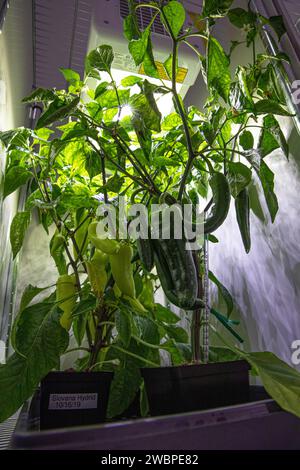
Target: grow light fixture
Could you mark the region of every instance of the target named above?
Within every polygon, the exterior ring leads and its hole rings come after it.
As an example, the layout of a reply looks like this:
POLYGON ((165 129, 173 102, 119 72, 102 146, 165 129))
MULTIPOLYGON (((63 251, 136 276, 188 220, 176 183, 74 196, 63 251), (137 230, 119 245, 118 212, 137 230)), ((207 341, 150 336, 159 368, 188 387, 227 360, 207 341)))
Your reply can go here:
MULTIPOLYGON (((111 0, 107 8, 103 9, 103 2, 95 2, 91 26, 91 30, 88 50, 92 50, 102 44, 108 44, 112 46, 114 51, 113 74, 114 78, 118 82, 119 77, 123 78, 129 75, 137 75, 145 78, 143 67, 136 66, 128 50, 128 43, 123 34, 123 20, 128 14, 128 4, 127 0, 111 0)), ((183 99, 190 86, 194 84, 200 70, 200 66, 199 59, 194 51, 184 44, 180 47, 179 56, 179 71, 177 77, 177 83, 178 91, 183 99)), ((172 50, 172 44, 163 25, 157 16, 152 25, 152 39, 156 64, 161 79, 167 82, 167 78, 163 65, 172 50)), ((197 6, 195 2, 185 1, 185 7, 188 12, 185 28, 193 26, 193 17, 197 16, 200 12, 202 2, 197 6)), ((141 29, 147 27, 152 19, 152 13, 151 9, 141 7, 138 11, 138 22, 141 29)), ((168 94, 159 98, 158 105, 163 115, 167 114, 172 108, 171 98, 168 94)), ((195 38, 192 43, 193 47, 203 53, 204 46, 200 38, 195 38)), ((161 84, 159 80, 148 77, 150 82, 161 84)))

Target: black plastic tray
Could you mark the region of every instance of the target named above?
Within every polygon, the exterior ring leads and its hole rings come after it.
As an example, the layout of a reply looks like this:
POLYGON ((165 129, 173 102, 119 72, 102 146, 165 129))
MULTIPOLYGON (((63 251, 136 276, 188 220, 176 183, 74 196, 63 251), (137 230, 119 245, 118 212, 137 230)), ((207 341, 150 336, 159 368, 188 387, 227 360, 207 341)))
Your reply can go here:
POLYGON ((22 409, 17 426, 12 438, 11 445, 12 449, 57 450, 162 450, 215 450, 268 449, 300 450, 300 419, 284 411, 271 399, 266 397, 265 392, 260 388, 252 388, 252 399, 256 400, 249 403, 210 410, 176 415, 119 422, 76 428, 70 428, 47 431, 39 431, 39 418, 34 413, 34 406, 30 408, 28 402, 22 409))

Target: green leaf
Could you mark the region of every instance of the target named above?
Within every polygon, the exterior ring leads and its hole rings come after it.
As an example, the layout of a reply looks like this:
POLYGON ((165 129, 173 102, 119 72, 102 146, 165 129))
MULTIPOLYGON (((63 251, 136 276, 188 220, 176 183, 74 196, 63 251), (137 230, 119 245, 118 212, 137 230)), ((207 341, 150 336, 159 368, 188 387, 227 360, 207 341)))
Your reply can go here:
POLYGON ((179 347, 175 340, 172 338, 165 342, 161 345, 161 349, 165 350, 170 354, 173 366, 174 365, 180 365, 186 362, 183 350, 179 347))
POLYGON ((245 165, 239 162, 233 163, 235 162, 228 162, 228 181, 230 186, 231 194, 235 197, 246 187, 248 186, 251 181, 252 175, 251 169, 245 165))
POLYGON ((101 160, 99 154, 96 152, 92 151, 86 154, 85 167, 85 168, 89 175, 90 179, 92 179, 96 176, 100 174, 102 169, 101 160))
POLYGON ((66 81, 71 83, 75 83, 80 82, 80 77, 79 73, 69 68, 61 68, 63 67, 59 68, 59 69, 63 75, 66 81))
POLYGON ((217 286, 219 294, 221 295, 224 300, 226 304, 227 310, 227 317, 230 317, 234 307, 233 299, 229 291, 228 290, 210 270, 209 273, 209 279, 217 286))
POLYGON ((133 320, 134 322, 134 328, 136 332, 136 336, 137 336, 144 341, 150 344, 154 345, 158 345, 160 341, 160 337, 157 324, 149 318, 142 316, 134 316, 133 320))
POLYGON ((264 161, 261 161, 259 175, 262 185, 266 201, 271 218, 272 222, 274 222, 278 211, 278 201, 276 196, 274 192, 274 174, 266 164, 264 161))
POLYGON ((107 82, 101 82, 97 87, 95 91, 94 98, 95 100, 104 93, 107 89, 109 85, 109 83, 107 82))
POLYGON ((209 234, 208 237, 208 239, 210 242, 216 244, 214 243, 219 243, 219 241, 217 237, 212 234, 209 234))
POLYGON ((127 104, 129 101, 130 94, 130 90, 118 90, 118 96, 115 91, 116 90, 105 90, 97 99, 97 101, 102 108, 111 108, 118 107, 119 105, 119 99, 121 105, 123 104, 127 104))
POLYGON ((249 89, 247 71, 245 68, 246 67, 238 66, 236 74, 239 81, 240 87, 243 94, 247 99, 251 106, 253 106, 253 99, 249 89))
POLYGON ((230 362, 234 361, 239 360, 241 359, 241 355, 234 351, 228 348, 224 347, 222 347, 210 346, 209 351, 209 361, 212 362, 230 362))
POLYGON ((146 127, 157 132, 160 132, 160 127, 161 115, 156 105, 150 102, 144 94, 137 95, 133 95, 130 99, 130 106, 132 110, 133 116, 136 119, 141 119, 146 127))
POLYGON ((89 187, 80 183, 71 185, 73 186, 66 188, 64 192, 61 194, 60 201, 60 206, 67 210, 75 210, 83 207, 88 208, 96 207, 97 202, 92 196, 90 192, 89 187))
POLYGON ((53 101, 58 98, 57 97, 54 91, 48 89, 38 88, 31 93, 31 94, 24 98, 22 100, 23 103, 40 102, 48 102, 53 101))
POLYGON ((25 168, 20 166, 12 166, 7 169, 5 176, 4 184, 3 197, 5 198, 16 190, 21 186, 27 182, 32 176, 32 173, 25 168))
POLYGON ((22 247, 26 231, 29 225, 31 217, 28 211, 19 212, 15 215, 11 224, 10 231, 10 239, 13 255, 14 259, 22 247))
POLYGON ((86 332, 86 328, 88 320, 89 315, 87 311, 84 314, 76 316, 72 322, 72 329, 78 346, 80 347, 81 345, 86 332))
POLYGON ((79 301, 74 308, 72 312, 72 318, 76 318, 76 317, 84 315, 87 313, 89 313, 96 308, 96 299, 93 295, 89 295, 88 297, 79 301))
POLYGON ((127 409, 134 399, 142 381, 139 369, 132 361, 128 361, 125 368, 115 371, 113 380, 110 386, 110 390, 108 406, 107 413, 107 418, 112 418, 120 415, 127 409))
POLYGON ((173 56, 171 53, 169 56, 163 64, 166 71, 167 75, 171 81, 172 79, 172 72, 173 56))
POLYGON ((130 14, 124 19, 123 26, 123 30, 125 38, 129 41, 133 40, 131 39, 136 39, 140 36, 140 32, 138 28, 136 17, 134 14, 130 14))
POLYGON ((274 30, 276 33, 278 37, 279 42, 281 38, 286 32, 286 29, 283 18, 282 16, 272 16, 267 20, 270 25, 274 30))
POLYGON ((147 50, 144 59, 143 63, 144 71, 147 76, 155 78, 159 78, 159 74, 157 68, 154 57, 153 52, 151 39, 149 38, 147 50))
POLYGON ((300 417, 300 373, 295 369, 284 362, 271 352, 256 352, 252 353, 240 353, 257 372, 266 390, 273 399, 285 410, 299 417, 300 417))
POLYGON ((147 50, 149 37, 150 33, 150 27, 149 27, 145 29, 145 30, 141 35, 141 37, 137 39, 132 39, 129 44, 128 47, 132 57, 133 57, 136 66, 140 65, 143 61, 147 50))
POLYGON ((175 342, 180 343, 188 343, 189 341, 188 333, 182 328, 178 326, 174 325, 167 325, 165 323, 163 327, 169 337, 170 338, 175 340, 175 342))
POLYGON ((212 17, 221 17, 226 16, 227 13, 233 2, 233 0, 204 0, 202 15, 203 18, 212 17))
POLYGON ((119 193, 123 185, 124 181, 125 181, 123 176, 118 176, 120 175, 116 174, 108 180, 105 186, 106 189, 111 192, 115 193, 119 193))
POLYGON ((229 94, 231 80, 229 66, 229 59, 220 43, 214 38, 211 35, 208 42, 207 57, 207 76, 208 86, 213 88, 221 95, 223 99, 227 102, 229 94))
POLYGON ((80 100, 80 97, 77 97, 70 100, 64 102, 60 100, 56 100, 52 102, 43 114, 41 115, 36 124, 35 129, 39 129, 54 123, 55 122, 63 119, 69 116, 70 113, 75 110, 80 100))
POLYGON ((173 312, 167 308, 158 303, 156 303, 153 310, 154 310, 154 315, 156 320, 170 324, 174 324, 180 321, 180 317, 178 316, 173 312))
POLYGON ((260 114, 272 114, 286 116, 293 116, 293 115, 283 108, 280 104, 275 101, 266 99, 264 99, 255 103, 254 108, 255 113, 259 115, 260 114))
POLYGON ((174 127, 180 126, 182 123, 182 121, 180 117, 176 112, 170 114, 165 117, 162 123, 162 130, 170 130, 174 129, 174 127))
POLYGON ((263 158, 277 148, 281 147, 287 159, 288 159, 289 155, 289 147, 287 142, 278 122, 274 116, 269 115, 264 117, 263 122, 264 127, 260 133, 259 144, 258 146, 262 156, 263 158))
POLYGON ((163 23, 170 27, 171 32, 175 38, 178 36, 184 24, 185 20, 185 10, 182 4, 177 1, 171 0, 163 9, 163 14, 161 17, 163 23))
POLYGON ((119 336, 121 340, 125 347, 128 347, 131 337, 131 321, 129 316, 125 309, 121 309, 123 310, 118 310, 115 315, 116 328, 119 336))
POLYGON ((234 8, 229 11, 228 14, 229 21, 235 26, 239 28, 242 28, 247 25, 255 25, 256 19, 257 19, 257 15, 253 12, 244 10, 245 9, 239 8, 234 8))
POLYGON ((36 286, 29 284, 25 289, 22 295, 22 296, 19 309, 20 312, 24 310, 36 296, 48 288, 49 287, 40 288, 36 286))
POLYGON ((16 334, 17 346, 22 351, 22 355, 15 353, 10 357, 5 365, 0 365, 0 422, 4 421, 17 411, 22 404, 33 394, 41 379, 45 377, 51 370, 58 367, 59 357, 67 348, 69 336, 65 329, 61 327, 59 320, 61 315, 61 311, 54 307, 53 304, 42 303, 27 308, 22 312, 16 334))
POLYGON ((14 130, 0 132, 0 140, 6 148, 7 148, 11 141, 18 131, 16 129, 12 129, 14 130))
POLYGON ((142 78, 137 76, 127 76, 121 80, 121 85, 124 87, 129 87, 134 86, 134 85, 139 83, 142 82, 142 78))
POLYGON ((112 64, 114 57, 113 50, 110 45, 103 45, 98 47, 94 50, 89 53, 86 59, 85 66, 85 70, 88 75, 92 70, 96 69, 98 71, 104 71, 110 73, 112 64))
POLYGON ((254 145, 254 138, 251 132, 249 131, 245 131, 240 135, 239 139, 239 143, 242 147, 245 150, 249 150, 253 149, 254 145))

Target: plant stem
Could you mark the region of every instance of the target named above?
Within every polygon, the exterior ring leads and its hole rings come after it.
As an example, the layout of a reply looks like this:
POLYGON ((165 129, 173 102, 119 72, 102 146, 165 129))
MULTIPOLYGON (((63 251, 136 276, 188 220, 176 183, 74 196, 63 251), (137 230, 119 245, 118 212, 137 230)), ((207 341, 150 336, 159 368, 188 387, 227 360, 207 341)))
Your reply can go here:
MULTIPOLYGON (((201 346, 200 341, 201 327, 201 323, 202 309, 198 309, 193 312, 193 316, 191 332, 192 338, 192 362, 199 363, 201 359, 201 346)), ((194 263, 196 268, 198 283, 198 298, 203 298, 203 286, 201 277, 199 269, 199 261, 197 252, 194 251, 193 254, 194 263)))
MULTIPOLYGON (((110 161, 118 170, 140 186, 141 186, 148 191, 150 191, 151 193, 151 189, 144 184, 141 180, 128 172, 121 166, 107 155, 104 150, 100 144, 101 149, 103 152, 108 161, 110 161)), ((101 158, 101 154, 100 152, 90 139, 87 140, 94 149, 100 156, 101 158)))

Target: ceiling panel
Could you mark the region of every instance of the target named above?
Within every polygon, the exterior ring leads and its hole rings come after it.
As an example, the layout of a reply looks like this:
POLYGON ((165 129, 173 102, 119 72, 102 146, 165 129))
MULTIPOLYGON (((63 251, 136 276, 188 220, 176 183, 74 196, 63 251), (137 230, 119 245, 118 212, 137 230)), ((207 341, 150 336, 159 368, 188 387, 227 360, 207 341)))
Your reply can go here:
POLYGON ((34 0, 33 19, 34 41, 34 87, 42 87, 46 88, 50 87, 65 88, 65 81, 62 75, 59 71, 59 67, 71 68, 83 75, 84 60, 87 50, 92 12, 93 0, 34 0))

